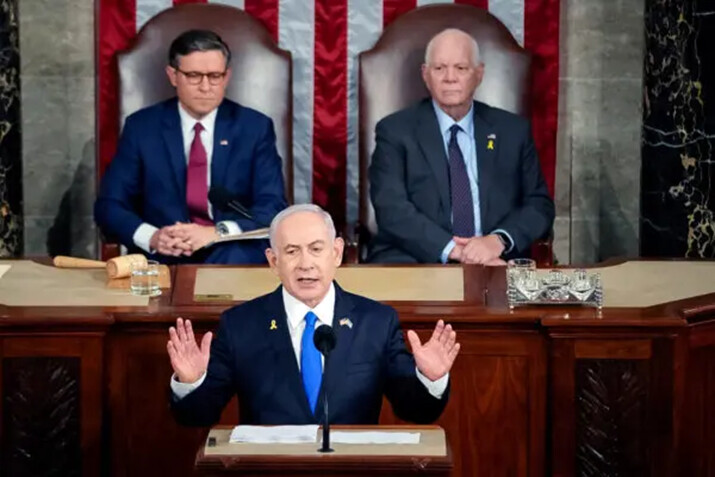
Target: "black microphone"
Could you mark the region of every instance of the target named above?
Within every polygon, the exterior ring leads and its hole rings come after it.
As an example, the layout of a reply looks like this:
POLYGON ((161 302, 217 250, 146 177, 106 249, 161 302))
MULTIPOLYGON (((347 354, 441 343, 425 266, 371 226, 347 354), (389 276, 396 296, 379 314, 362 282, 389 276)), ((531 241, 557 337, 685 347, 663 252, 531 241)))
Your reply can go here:
POLYGON ((325 359, 323 370, 323 382, 324 420, 322 436, 322 447, 317 451, 325 453, 334 452, 330 447, 330 440, 329 435, 330 431, 329 420, 328 406, 327 387, 325 381, 325 369, 327 368, 329 355, 336 345, 336 334, 332 327, 324 324, 314 330, 313 342, 317 350, 321 352, 325 359))
POLYGON ((332 327, 324 324, 315 329, 313 339, 315 347, 325 356, 326 360, 330 353, 334 348, 336 344, 336 336, 332 327))
POLYGON ((250 220, 254 220, 248 209, 244 206, 236 199, 225 188, 217 186, 212 186, 209 191, 208 197, 211 203, 217 208, 222 211, 226 211, 231 210, 250 220))

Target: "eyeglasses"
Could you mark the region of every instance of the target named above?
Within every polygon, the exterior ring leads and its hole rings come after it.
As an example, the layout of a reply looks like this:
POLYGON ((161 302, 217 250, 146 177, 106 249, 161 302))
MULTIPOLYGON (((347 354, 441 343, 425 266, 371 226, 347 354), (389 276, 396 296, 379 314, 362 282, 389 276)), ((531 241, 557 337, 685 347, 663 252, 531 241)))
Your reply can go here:
POLYGON ((227 73, 227 71, 219 72, 214 72, 204 73, 193 71, 184 71, 176 67, 174 67, 175 70, 183 74, 189 84, 194 85, 198 85, 202 83, 205 76, 207 78, 210 85, 220 85, 227 73))

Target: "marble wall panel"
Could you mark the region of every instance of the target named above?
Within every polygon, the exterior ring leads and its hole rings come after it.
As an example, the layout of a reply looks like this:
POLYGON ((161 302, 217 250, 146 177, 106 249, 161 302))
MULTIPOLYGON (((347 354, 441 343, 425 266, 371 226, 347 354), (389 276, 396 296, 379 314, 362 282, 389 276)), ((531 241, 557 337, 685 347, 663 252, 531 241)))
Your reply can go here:
POLYGON ((20 256, 23 252, 22 233, 23 220, 22 199, 22 170, 21 137, 22 126, 20 118, 20 67, 18 37, 17 0, 0 0, 0 257, 20 256))
POLYGON ((644 101, 642 157, 642 253, 646 256, 715 258, 715 49, 715 10, 711 0, 647 0, 645 17, 646 39, 646 53, 644 65, 644 101))

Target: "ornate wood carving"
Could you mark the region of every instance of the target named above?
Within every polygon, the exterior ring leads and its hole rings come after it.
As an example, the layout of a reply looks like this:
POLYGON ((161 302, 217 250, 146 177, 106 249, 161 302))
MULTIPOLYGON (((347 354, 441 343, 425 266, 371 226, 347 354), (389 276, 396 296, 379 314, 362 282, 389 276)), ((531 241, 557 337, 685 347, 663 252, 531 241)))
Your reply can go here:
POLYGON ((647 445, 647 394, 649 377, 647 360, 612 360, 584 359, 576 361, 576 475, 585 476, 615 476, 648 475, 649 471, 647 445))
POLYGON ((2 382, 3 395, 2 464, 2 476, 68 477, 81 475, 80 420, 80 358, 61 358, 25 357, 3 359, 2 382))

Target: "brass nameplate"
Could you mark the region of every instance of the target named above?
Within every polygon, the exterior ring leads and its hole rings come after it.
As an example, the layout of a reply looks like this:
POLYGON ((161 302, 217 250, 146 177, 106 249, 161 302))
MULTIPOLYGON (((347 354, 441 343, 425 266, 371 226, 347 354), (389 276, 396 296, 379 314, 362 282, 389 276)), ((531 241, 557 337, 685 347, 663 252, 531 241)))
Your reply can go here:
POLYGON ((198 294, 194 296, 194 301, 197 302, 222 301, 232 301, 233 299, 232 294, 198 294))

